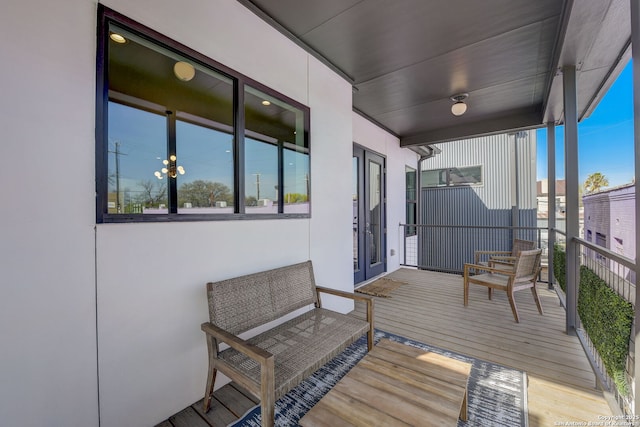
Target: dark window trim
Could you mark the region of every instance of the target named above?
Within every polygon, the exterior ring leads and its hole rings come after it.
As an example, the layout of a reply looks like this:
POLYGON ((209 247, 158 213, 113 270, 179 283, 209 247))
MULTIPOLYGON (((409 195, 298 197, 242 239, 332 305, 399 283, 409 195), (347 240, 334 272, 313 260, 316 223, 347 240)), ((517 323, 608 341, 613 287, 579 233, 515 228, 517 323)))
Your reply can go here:
POLYGON ((472 165, 449 167, 421 170, 420 173, 437 171, 445 173, 446 179, 446 184, 433 186, 421 184, 423 189, 445 189, 449 188, 470 187, 480 187, 485 184, 484 173, 484 165, 480 164, 472 165), (463 183, 451 184, 451 180, 450 175, 453 169, 475 168, 480 166, 481 174, 480 182, 470 183, 463 183))
MULTIPOLYGON (((245 126, 244 87, 248 85, 303 111, 304 115, 304 138, 307 142, 309 155, 311 154, 310 133, 310 111, 309 107, 246 76, 144 25, 101 4, 98 4, 96 75, 96 122, 95 127, 96 149, 96 223, 158 222, 207 221, 306 218, 311 218, 312 202, 312 195, 308 193, 309 201, 309 213, 283 213, 284 201, 280 199, 278 207, 280 214, 256 214, 246 213, 244 196, 245 192, 244 174, 245 170, 244 141, 245 126), (234 123, 234 214, 180 214, 172 212, 165 214, 109 214, 107 209, 108 193, 107 171, 108 167, 107 119, 109 96, 108 92, 107 41, 106 32, 110 23, 124 27, 136 35, 153 43, 162 45, 173 52, 187 57, 231 79, 233 83, 234 93, 233 117, 234 123)), ((171 130, 169 130, 168 153, 175 152, 175 138, 171 137, 171 130)), ((283 177, 283 160, 278 159, 278 179, 283 177)), ((309 161, 309 180, 311 180, 311 162, 309 161)), ((169 188, 169 199, 174 191, 169 188)), ((173 188, 177 184, 173 180, 173 188)))

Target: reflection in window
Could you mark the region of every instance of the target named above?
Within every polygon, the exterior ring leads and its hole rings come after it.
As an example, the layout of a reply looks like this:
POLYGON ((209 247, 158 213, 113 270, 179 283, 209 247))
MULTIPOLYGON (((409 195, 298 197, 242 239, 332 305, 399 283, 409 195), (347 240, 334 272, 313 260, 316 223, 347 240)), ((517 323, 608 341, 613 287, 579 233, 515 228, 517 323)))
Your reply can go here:
POLYGON ((310 213, 309 204, 309 149, 305 134, 304 111, 256 89, 248 86, 245 89, 245 203, 247 213, 297 213, 306 214, 310 213))
POLYGON ((359 261, 359 255, 358 251, 359 247, 359 206, 359 170, 358 157, 354 155, 352 162, 352 183, 353 213, 353 255, 354 271, 360 270, 359 261))
POLYGON ((284 153, 284 213, 309 213, 309 196, 310 192, 309 157, 308 150, 297 146, 291 147, 285 146, 284 153))
POLYGON ((108 46, 109 87, 108 136, 113 154, 108 161, 109 174, 120 177, 113 185, 109 184, 109 192, 121 194, 108 202, 108 213, 125 214, 212 213, 233 213, 234 187, 233 150, 233 85, 230 79, 138 36, 116 25, 110 25, 110 34, 119 33, 127 42, 119 43, 110 38, 108 46))
POLYGON ((482 184, 482 166, 469 166, 467 167, 459 167, 422 171, 422 187, 438 187, 461 186, 478 185, 482 184))
MULTIPOLYGON (((416 224, 417 206, 417 176, 416 169, 406 166, 405 168, 406 200, 406 224, 416 224)), ((405 236, 411 236, 416 235, 416 227, 411 227, 407 226, 405 229, 405 236)))
POLYGON ((194 214, 207 213, 234 213, 233 137, 228 133, 222 132, 215 129, 178 120, 176 126, 178 158, 185 171, 184 175, 177 175, 178 213, 194 214))
POLYGON ((98 76, 98 93, 105 96, 97 98, 96 181, 98 222, 151 221, 165 220, 168 215, 174 220, 191 219, 208 219, 225 213, 228 218, 238 214, 309 215, 310 191, 309 109, 255 82, 249 88, 245 77, 189 49, 104 7, 99 7, 98 76))
POLYGON ((422 171, 422 187, 436 187, 447 186, 447 174, 446 169, 441 169, 439 170, 430 170, 422 171))
POLYGON ((382 242, 381 238, 382 216, 382 165, 369 160, 369 187, 368 230, 370 241, 369 247, 370 249, 370 265, 374 265, 381 262, 381 254, 382 242))
POLYGON ((267 142, 258 141, 250 138, 245 138, 245 204, 247 213, 278 213, 278 148, 276 144, 267 142))
POLYGON ((166 116, 127 106, 109 101, 108 108, 110 119, 109 123, 108 172, 108 197, 107 208, 109 214, 130 214, 150 212, 167 213, 168 194, 166 180, 160 182, 153 173, 162 166, 161 160, 166 159, 166 116))

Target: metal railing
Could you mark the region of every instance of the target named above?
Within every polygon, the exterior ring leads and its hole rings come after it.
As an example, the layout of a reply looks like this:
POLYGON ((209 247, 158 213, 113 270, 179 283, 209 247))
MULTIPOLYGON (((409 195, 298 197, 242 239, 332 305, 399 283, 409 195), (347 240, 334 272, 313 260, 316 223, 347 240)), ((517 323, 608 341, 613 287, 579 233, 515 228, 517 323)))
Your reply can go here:
MULTIPOLYGON (((606 248, 596 245, 581 238, 574 238, 573 241, 578 247, 580 265, 586 267, 599 277, 609 288, 632 306, 635 307, 636 286, 635 281, 635 264, 633 260, 622 256, 606 248)), ((634 386, 635 378, 635 321, 632 325, 629 341, 629 348, 625 368, 625 380, 629 386, 627 395, 621 394, 614 381, 608 374, 603 361, 594 344, 584 328, 579 315, 577 315, 576 333, 590 361, 597 379, 598 387, 604 391, 610 406, 615 406, 626 414, 636 414, 635 401, 635 390, 634 386)), ((557 290, 563 300, 562 291, 558 285, 557 290)))
POLYGON ((411 224, 400 224, 403 241, 402 265, 416 267, 421 269, 453 273, 462 273, 465 263, 474 263, 475 250, 486 250, 510 251, 514 238, 536 241, 539 247, 543 249, 543 264, 546 265, 547 247, 547 240, 542 238, 542 232, 547 230, 537 227, 483 226, 439 225, 411 224))

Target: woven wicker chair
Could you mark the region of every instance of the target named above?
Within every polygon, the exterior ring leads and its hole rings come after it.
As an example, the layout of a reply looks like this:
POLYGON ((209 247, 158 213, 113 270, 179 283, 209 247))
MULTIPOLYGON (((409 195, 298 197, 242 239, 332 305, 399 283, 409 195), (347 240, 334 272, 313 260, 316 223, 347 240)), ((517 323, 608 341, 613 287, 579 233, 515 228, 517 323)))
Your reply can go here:
POLYGON ((511 251, 481 250, 474 252, 474 264, 486 266, 508 271, 513 269, 515 259, 520 252, 524 250, 531 250, 536 249, 537 245, 535 241, 524 240, 520 239, 514 239, 511 251))
POLYGON ((509 271, 476 264, 465 264, 464 269, 464 306, 468 306, 469 292, 469 284, 475 284, 485 286, 488 288, 489 299, 491 299, 493 289, 503 290, 506 291, 515 321, 519 323, 519 316, 514 297, 515 292, 526 289, 531 289, 539 312, 542 316, 543 311, 539 297, 536 288, 537 277, 540 271, 541 265, 541 249, 521 251, 515 259, 515 263, 513 269, 509 271), (486 273, 472 275, 473 272, 486 271, 486 273))
POLYGON ((368 350, 373 347, 373 299, 367 296, 316 286, 311 261, 207 284, 210 320, 200 326, 206 335, 209 358, 209 368, 204 400, 204 412, 209 410, 217 371, 221 372, 261 400, 262 427, 273 426, 275 401, 363 335, 368 334, 368 350), (320 293, 324 293, 366 302, 367 306, 367 321, 347 315, 321 308, 320 293), (243 333, 281 318, 293 312, 310 306, 314 308, 246 340, 239 337, 243 333), (229 348, 220 350, 219 343, 227 344, 229 348))

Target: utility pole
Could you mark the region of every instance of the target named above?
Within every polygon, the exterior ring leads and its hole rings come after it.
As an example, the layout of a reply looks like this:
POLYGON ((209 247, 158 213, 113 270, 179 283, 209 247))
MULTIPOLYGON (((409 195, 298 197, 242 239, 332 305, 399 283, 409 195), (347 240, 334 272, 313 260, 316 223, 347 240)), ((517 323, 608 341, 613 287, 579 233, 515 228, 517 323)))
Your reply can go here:
POLYGON ((115 157, 115 165, 116 187, 116 213, 122 213, 122 208, 120 198, 120 156, 124 154, 120 152, 120 142, 115 140, 115 151, 109 151, 109 153, 114 153, 115 157))
POLYGON ((120 142, 116 140, 115 145, 115 155, 116 177, 116 203, 117 213, 122 213, 120 198, 120 154, 119 147, 120 149, 120 142))
POLYGON ((252 175, 255 175, 256 177, 257 197, 257 201, 261 200, 260 199, 260 178, 261 174, 260 173, 256 173, 252 175))

